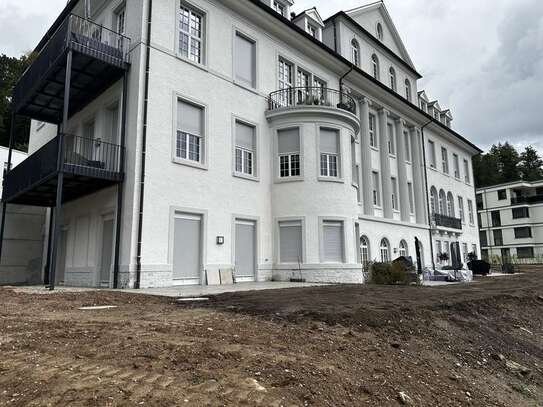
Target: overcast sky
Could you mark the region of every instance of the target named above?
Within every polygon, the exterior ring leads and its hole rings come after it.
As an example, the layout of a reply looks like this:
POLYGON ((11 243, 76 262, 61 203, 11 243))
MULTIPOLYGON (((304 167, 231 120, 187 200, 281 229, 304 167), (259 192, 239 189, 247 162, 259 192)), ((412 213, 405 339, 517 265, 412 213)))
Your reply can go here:
MULTIPOLYGON (((543 0, 386 0, 385 3, 418 70, 424 77, 419 83, 419 90, 425 89, 430 99, 438 99, 442 108, 451 108, 454 117, 453 128, 483 148, 499 141, 509 141, 519 146, 530 144, 543 151, 543 0)), ((67 0, 0 0, 0 53, 18 55, 33 48, 65 4, 67 0)), ((345 10, 370 2, 362 0, 296 0, 295 12, 316 5, 324 19, 341 8, 345 10)))

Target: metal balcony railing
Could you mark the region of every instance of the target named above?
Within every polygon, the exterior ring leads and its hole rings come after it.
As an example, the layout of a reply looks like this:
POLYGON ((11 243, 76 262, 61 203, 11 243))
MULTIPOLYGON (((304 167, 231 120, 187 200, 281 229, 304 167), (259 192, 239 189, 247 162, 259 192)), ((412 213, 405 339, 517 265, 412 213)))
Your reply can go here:
POLYGON ((533 195, 519 196, 511 198, 511 205, 526 204, 534 204, 543 202, 543 194, 538 194, 540 195, 533 195))
POLYGON ((461 219, 447 216, 446 215, 438 214, 434 214, 433 217, 436 226, 440 226, 453 229, 462 230, 462 223, 461 219))
POLYGON ((292 87, 272 92, 269 96, 269 111, 289 107, 318 106, 331 107, 341 109, 356 114, 356 103, 353 97, 341 91, 327 88, 317 87, 292 87))

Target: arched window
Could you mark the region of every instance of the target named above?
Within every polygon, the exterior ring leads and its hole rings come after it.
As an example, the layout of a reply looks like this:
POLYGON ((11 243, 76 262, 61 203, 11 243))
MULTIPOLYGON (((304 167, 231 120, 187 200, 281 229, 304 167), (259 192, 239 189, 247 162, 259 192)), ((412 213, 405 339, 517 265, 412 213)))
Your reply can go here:
POLYGON ((377 38, 382 41, 384 37, 383 32, 383 28, 381 23, 378 23, 377 26, 377 30, 376 28, 377 34, 377 38))
POLYGON ((358 42, 356 39, 352 39, 351 44, 352 57, 352 61, 356 66, 360 66, 360 47, 358 42))
POLYGON ((395 91, 397 90, 396 73, 393 67, 390 67, 389 71, 390 87, 393 91, 395 91))
POLYGON ((455 217, 454 198, 451 192, 450 191, 447 195, 447 215, 450 217, 455 217))
POLYGON ((380 66, 379 65, 379 60, 376 54, 373 54, 372 57, 373 75, 375 79, 379 79, 380 66))
POLYGON ((405 79, 405 96, 408 101, 411 101, 411 84, 409 80, 410 79, 405 79))
POLYGON ((438 193, 435 187, 432 186, 431 188, 430 197, 431 213, 432 215, 437 213, 438 203, 438 193))
POLYGON ((360 239, 360 249, 361 261, 364 269, 367 269, 366 268, 370 261, 370 249, 369 240, 366 236, 362 236, 360 239))
POLYGON ((401 240, 399 246, 399 256, 407 257, 408 255, 408 245, 406 241, 405 240, 401 240))
POLYGON ((446 195, 444 191, 445 190, 440 190, 439 195, 439 213, 443 215, 445 215, 447 214, 446 203, 446 195))
POLYGON ((391 261, 390 254, 390 246, 389 241, 385 238, 381 240, 380 246, 380 250, 381 262, 386 263, 391 261))

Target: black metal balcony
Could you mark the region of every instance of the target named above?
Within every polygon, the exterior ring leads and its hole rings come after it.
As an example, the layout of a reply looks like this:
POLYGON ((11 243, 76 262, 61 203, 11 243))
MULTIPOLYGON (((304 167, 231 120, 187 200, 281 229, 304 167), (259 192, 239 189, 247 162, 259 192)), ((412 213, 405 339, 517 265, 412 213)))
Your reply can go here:
POLYGON ((80 110, 101 93, 122 77, 129 64, 130 39, 111 30, 75 15, 69 15, 55 32, 16 85, 13 94, 15 113, 50 123, 60 123, 62 117, 66 68, 66 57, 69 50, 73 51, 72 73, 69 116, 80 110))
POLYGON ((531 195, 519 196, 511 198, 511 205, 528 204, 535 204, 543 202, 543 194, 538 194, 540 195, 531 195))
POLYGON ((123 180, 123 174, 121 170, 121 157, 122 147, 118 145, 104 142, 99 139, 91 139, 70 135, 63 135, 53 139, 10 171, 4 181, 3 200, 10 203, 48 207, 54 206, 56 197, 58 176, 59 171, 64 172, 64 183, 63 202, 67 202, 95 192, 101 189, 117 184, 123 180), (58 149, 62 138, 62 152, 58 149))
POLYGON ((447 216, 446 215, 438 214, 434 214, 433 217, 436 226, 439 226, 452 229, 462 230, 462 223, 461 219, 447 216))
POLYGON ((271 111, 283 108, 302 107, 312 106, 321 107, 330 107, 344 110, 351 113, 356 114, 356 102, 351 96, 343 92, 337 90, 319 87, 292 87, 272 92, 269 96, 269 110, 271 111))

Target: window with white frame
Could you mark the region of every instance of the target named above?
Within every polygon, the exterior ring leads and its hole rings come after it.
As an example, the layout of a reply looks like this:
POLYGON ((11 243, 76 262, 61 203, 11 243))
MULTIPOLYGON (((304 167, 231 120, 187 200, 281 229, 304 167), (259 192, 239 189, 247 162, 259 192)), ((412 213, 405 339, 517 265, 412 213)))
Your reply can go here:
POLYGON ((445 191, 442 188, 439 192, 439 213, 443 215, 447 215, 447 200, 445 191))
POLYGON ((344 227, 342 221, 331 221, 325 220, 323 223, 323 227, 322 256, 324 262, 343 263, 345 258, 344 253, 344 227))
POLYGON ((274 0, 273 3, 273 9, 278 13, 284 17, 286 17, 286 8, 284 4, 279 1, 274 0))
POLYGON ((297 102, 300 103, 307 103, 307 99, 310 95, 311 77, 310 73, 298 67, 297 72, 297 102))
POLYGON ((414 214, 415 210, 414 203, 414 193, 413 184, 410 182, 408 182, 408 184, 409 204, 410 214, 414 214))
POLYGON ((461 218, 462 223, 465 223, 464 203, 463 197, 459 196, 458 197, 458 201, 460 220, 461 218))
POLYGON ((318 29, 314 26, 308 23, 307 26, 307 32, 314 38, 318 39, 318 29))
POLYGON ((366 236, 362 236, 360 239, 360 251, 361 261, 364 268, 365 270, 371 259, 370 254, 370 247, 369 240, 366 236))
POLYGON ((372 173, 372 195, 373 203, 376 207, 381 205, 380 190, 380 184, 379 173, 374 171, 372 173))
POLYGON ((359 185, 359 166, 357 165, 356 154, 356 139, 353 137, 351 137, 351 157, 352 179, 352 184, 356 186, 358 189, 359 185))
POLYGON ((442 164, 442 169, 443 173, 448 174, 449 174, 449 168, 448 153, 446 148, 444 147, 441 148, 442 164))
POLYGON ((389 123, 388 125, 387 123, 387 137, 388 153, 391 155, 395 155, 395 138, 394 129, 393 125, 389 123))
POLYGON ((302 222, 298 220, 294 221, 279 221, 279 263, 303 263, 303 234, 302 222))
POLYGON ((455 178, 460 179, 460 174, 459 159, 458 155, 455 153, 453 153, 453 158, 454 174, 455 178))
POLYGON ((404 85, 405 87, 405 96, 408 101, 411 101, 411 93, 412 95, 411 88, 411 84, 409 80, 410 79, 405 79, 404 85))
POLYGON ((399 249, 398 252, 399 256, 407 257, 408 255, 408 245, 406 241, 405 240, 401 240, 399 245, 399 249))
POLYGON ((242 122, 236 119, 235 126, 235 172, 240 174, 252 176, 256 176, 256 130, 254 126, 242 122))
POLYGON ((472 200, 468 200, 467 202, 468 206, 468 217, 470 225, 473 225, 474 223, 474 219, 473 204, 472 200))
POLYGON ((126 16, 126 10, 124 6, 120 8, 115 12, 115 29, 117 33, 123 35, 125 34, 126 16))
POLYGON ((256 88, 256 42, 244 35, 236 31, 235 38, 234 63, 235 81, 252 88, 256 88))
POLYGON ((405 159, 407 162, 411 162, 412 161, 411 148, 411 138, 409 132, 405 131, 404 132, 405 154, 405 159))
POLYGON ((448 192, 447 197, 447 215, 450 217, 455 217, 454 198, 451 192, 448 192))
POLYGON ((397 85, 396 74, 394 67, 390 67, 389 72, 390 88, 394 91, 398 90, 397 89, 397 85))
POLYGON ((326 89, 327 85, 325 81, 322 80, 315 76, 313 76, 313 86, 315 89, 314 97, 315 96, 319 97, 318 98, 320 103, 324 104, 325 102, 326 89))
POLYGON ((340 161, 339 146, 339 131, 335 129, 320 128, 320 175, 324 177, 339 177, 339 165, 340 161))
POLYGON ((464 159, 464 170, 465 182, 469 184, 470 182, 470 177, 469 164, 468 160, 464 159))
POLYGON ((389 241, 385 238, 381 240, 380 247, 380 252, 381 262, 386 263, 390 262, 391 260, 390 245, 389 241))
POLYGON ((436 167, 436 155, 435 144, 433 141, 429 140, 428 141, 428 157, 430 165, 430 167, 435 169, 436 167))
POLYGON ((300 133, 299 128, 292 128, 288 129, 282 129, 277 131, 278 145, 279 171, 279 178, 298 177, 301 175, 300 150, 300 133))
POLYGON ((392 209, 395 210, 399 210, 398 197, 398 185, 397 180, 395 177, 391 177, 392 194, 391 195, 392 205, 392 209))
POLYGON ((183 100, 178 99, 177 105, 177 123, 176 146, 176 158, 186 160, 203 163, 204 137, 204 108, 183 100))
POLYGON ((442 244, 440 240, 436 240, 436 255, 438 258, 439 261, 439 257, 441 253, 442 255, 442 244))
POLYGON ((203 63, 204 33, 204 14, 194 9, 183 2, 180 3, 178 24, 179 36, 179 42, 178 51, 180 55, 190 60, 199 64, 203 63))
POLYGON ((430 192, 430 200, 431 214, 433 215, 437 213, 438 213, 438 193, 436 188, 432 186, 430 192))
POLYGON ((356 39, 352 39, 351 44, 351 62, 357 66, 360 66, 361 61, 360 56, 360 47, 358 42, 356 39))
POLYGON ((369 128, 370 146, 374 148, 378 148, 377 134, 376 131, 376 116, 370 112, 369 117, 369 128))
POLYGON ((379 80, 380 76, 380 69, 379 60, 376 54, 373 54, 371 60, 372 58, 373 77, 378 80, 379 80))
POLYGON ((280 103, 284 105, 291 105, 293 102, 293 98, 291 92, 287 91, 294 87, 293 80, 294 80, 293 75, 294 66, 290 63, 282 58, 279 58, 278 72, 279 90, 288 90, 280 93, 280 103))

